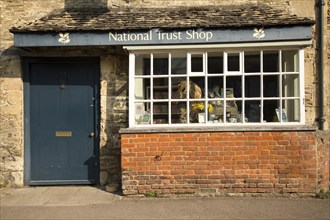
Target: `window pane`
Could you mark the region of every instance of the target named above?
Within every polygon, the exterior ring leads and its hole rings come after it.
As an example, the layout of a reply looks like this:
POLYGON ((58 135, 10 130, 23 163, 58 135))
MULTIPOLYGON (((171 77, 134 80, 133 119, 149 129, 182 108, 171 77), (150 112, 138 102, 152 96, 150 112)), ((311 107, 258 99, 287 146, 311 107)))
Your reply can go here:
MULTIPOLYGON (((235 97, 235 98, 242 97, 242 76, 227 76, 226 79, 226 87, 227 93, 229 89, 231 91, 230 96, 235 97)), ((223 94, 223 93, 224 92, 220 93, 223 94)))
POLYGON ((191 54, 191 72, 203 72, 203 54, 191 54))
POLYGON ((186 102, 172 102, 171 107, 171 113, 172 111, 171 119, 171 123, 174 124, 186 124, 187 122, 187 106, 186 102))
POLYGON ((139 55, 136 55, 135 66, 135 75, 150 75, 150 54, 143 54, 139 55))
POLYGON ((134 92, 135 99, 140 100, 150 99, 150 79, 142 78, 135 78, 135 94, 134 92))
POLYGON ((279 52, 277 51, 263 51, 263 72, 279 72, 279 52))
POLYGON ((213 110, 213 106, 212 108, 210 104, 207 108, 205 108, 205 101, 193 101, 195 102, 190 102, 190 122, 193 123, 205 123, 207 122, 206 117, 206 109, 209 110, 207 111, 213 110))
POLYGON ((192 99, 196 99, 203 98, 206 96, 203 93, 204 90, 205 92, 205 77, 190 77, 189 93, 189 97, 192 99))
POLYGON ((279 75, 264 75, 263 78, 263 93, 264 97, 279 97, 279 75))
POLYGON ((245 117, 247 118, 247 122, 260 122, 260 101, 252 100, 250 101, 246 101, 245 104, 245 117))
POLYGON ((208 113, 215 115, 210 117, 212 118, 213 116, 214 118, 213 122, 216 123, 223 123, 223 119, 224 115, 223 114, 224 110, 224 106, 223 101, 211 101, 210 103, 212 106, 212 111, 208 113))
POLYGON ((208 73, 223 73, 223 53, 221 52, 217 53, 208 53, 208 73))
POLYGON ((279 100, 264 100, 263 105, 263 121, 270 122, 277 122, 279 121, 277 117, 275 109, 278 108, 278 107, 280 104, 279 100))
POLYGON ((245 97, 260 97, 260 76, 248 76, 246 77, 245 78, 245 97))
POLYGON ((209 98, 223 98, 223 95, 222 97, 221 92, 223 89, 223 79, 222 75, 221 77, 217 76, 219 77, 208 77, 208 94, 207 94, 209 98))
POLYGON ((228 53, 228 71, 240 71, 240 58, 239 53, 228 53))
POLYGON ((146 124, 150 124, 150 112, 147 111, 150 109, 150 103, 135 103, 135 124, 139 125, 146 124))
POLYGON ((240 121, 241 115, 239 110, 239 106, 243 106, 241 105, 241 101, 236 101, 237 100, 233 101, 227 101, 226 104, 226 121, 229 123, 238 123, 240 121))
POLYGON ((187 98, 186 83, 186 77, 173 77, 171 78, 172 94, 172 99, 185 99, 187 98))
POLYGON ((156 124, 168 124, 168 102, 154 102, 153 105, 153 123, 156 124))
POLYGON ((296 50, 283 50, 282 53, 282 72, 298 72, 299 70, 299 66, 298 51, 296 50))
POLYGON ((153 63, 153 74, 156 75, 168 75, 168 54, 154 54, 153 63))
POLYGON ((251 52, 245 52, 244 55, 244 67, 245 73, 256 73, 260 72, 260 52, 258 51, 254 52, 255 51, 251 52))
POLYGON ((186 66, 187 66, 186 62, 187 58, 186 59, 186 54, 172 54, 171 63, 171 74, 177 75, 178 74, 185 74, 187 73, 186 66))
POLYGON ((299 75, 297 74, 293 74, 295 75, 283 75, 282 78, 283 96, 286 97, 298 97, 299 95, 299 75))
POLYGON ((168 99, 168 78, 154 78, 153 81, 153 98, 156 99, 168 99))
POLYGON ((300 106, 299 101, 298 99, 295 99, 291 100, 284 100, 283 103, 283 107, 285 110, 286 111, 282 111, 282 121, 285 122, 299 122, 300 120, 300 106))

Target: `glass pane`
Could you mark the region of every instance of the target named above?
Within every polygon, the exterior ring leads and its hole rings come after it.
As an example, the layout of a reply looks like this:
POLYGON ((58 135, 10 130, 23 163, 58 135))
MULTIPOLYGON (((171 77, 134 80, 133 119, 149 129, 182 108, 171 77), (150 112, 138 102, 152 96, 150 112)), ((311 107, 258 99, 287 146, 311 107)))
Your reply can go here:
POLYGON ((299 66, 298 51, 296 50, 283 50, 282 53, 282 72, 298 72, 299 70, 299 66))
POLYGON ((192 99, 197 99, 204 98, 205 96, 203 93, 204 90, 205 92, 205 77, 190 77, 189 92, 189 97, 192 99))
POLYGON ((223 53, 221 52, 217 52, 219 53, 212 52, 214 53, 208 53, 208 73, 214 74, 219 73, 223 73, 223 53))
POLYGON ((239 109, 242 106, 241 101, 236 101, 236 100, 234 101, 227 101, 226 104, 226 121, 229 123, 236 123, 240 122, 241 118, 241 115, 239 109))
POLYGON ((153 99, 168 99, 168 78, 154 78, 153 81, 153 99))
POLYGON ((208 108, 205 108, 205 101, 196 101, 194 102, 190 102, 190 119, 191 123, 205 123, 207 122, 206 117, 206 109, 210 112, 212 110, 213 112, 213 108, 212 104, 209 103, 207 107, 208 108))
POLYGON ((135 66, 135 75, 150 75, 150 54, 139 54, 141 55, 136 55, 135 66))
POLYGON ((299 122, 300 120, 300 106, 299 101, 298 99, 294 99, 292 100, 284 100, 282 106, 283 106, 282 113, 282 122, 299 122))
POLYGON ((153 124, 168 124, 168 116, 169 118, 168 111, 168 102, 154 102, 153 105, 153 124))
POLYGON ((187 70, 186 69, 187 64, 186 63, 187 57, 186 59, 186 54, 172 54, 171 63, 171 74, 186 74, 187 70))
POLYGON ((153 74, 156 75, 168 75, 168 54, 154 54, 153 63, 153 74))
POLYGON ((286 97, 299 97, 299 75, 297 74, 293 74, 295 75, 283 75, 282 78, 282 82, 283 96, 286 97))
POLYGON ((185 99, 187 98, 186 83, 186 77, 173 77, 171 78, 172 94, 172 99, 185 99))
POLYGON ((279 121, 275 110, 280 104, 279 100, 264 100, 263 105, 263 122, 277 122, 279 121))
POLYGON ((209 120, 213 121, 213 123, 223 123, 223 121, 224 113, 223 115, 224 110, 224 106, 223 101, 211 101, 210 103, 212 106, 212 111, 209 112, 209 120))
POLYGON ((209 98, 222 98, 221 93, 221 92, 223 89, 223 78, 222 76, 218 77, 220 76, 216 77, 208 77, 208 94, 207 94, 209 98))
POLYGON ((239 53, 228 53, 228 71, 240 71, 240 60, 239 53))
POLYGON ((171 114, 172 112, 171 119, 171 123, 174 124, 186 124, 187 122, 187 106, 186 102, 172 102, 171 105, 171 114))
POLYGON ((191 54, 191 72, 203 72, 203 54, 191 54))
MULTIPOLYGON (((237 97, 242 97, 242 76, 230 76, 226 77, 226 87, 227 92, 231 92, 228 94, 232 97, 234 97, 239 98, 237 97)), ((223 92, 220 93, 223 94, 223 92)))
POLYGON ((139 100, 143 100, 150 99, 150 79, 142 78, 135 78, 135 91, 134 96, 135 94, 135 99, 139 100))
POLYGON ((279 52, 277 51, 263 51, 263 72, 279 72, 279 52))
POLYGON ((263 93, 264 97, 279 97, 279 75, 264 75, 263 78, 263 93))
POLYGON ((245 78, 245 97, 260 97, 260 76, 248 76, 246 77, 245 78))
POLYGON ((250 100, 252 101, 245 101, 245 116, 248 123, 254 122, 260 122, 260 101, 254 100, 250 100))
POLYGON ((245 73, 259 73, 260 71, 260 52, 258 51, 254 52, 255 51, 251 52, 245 52, 244 55, 244 67, 245 73))
POLYGON ((150 124, 150 112, 148 111, 150 108, 150 103, 135 103, 135 124, 140 125, 146 124, 150 124))

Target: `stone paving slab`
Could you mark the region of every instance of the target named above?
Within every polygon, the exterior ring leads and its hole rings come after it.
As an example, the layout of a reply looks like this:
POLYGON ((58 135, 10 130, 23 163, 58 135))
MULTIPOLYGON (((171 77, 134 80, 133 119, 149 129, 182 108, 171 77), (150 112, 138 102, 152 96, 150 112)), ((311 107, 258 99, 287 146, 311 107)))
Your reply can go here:
POLYGON ((103 204, 107 204, 122 199, 122 197, 111 193, 106 192, 94 187, 86 186, 64 186, 62 187, 56 186, 52 187, 30 187, 15 189, 0 189, 0 203, 2 207, 11 206, 71 206, 82 205, 103 204))

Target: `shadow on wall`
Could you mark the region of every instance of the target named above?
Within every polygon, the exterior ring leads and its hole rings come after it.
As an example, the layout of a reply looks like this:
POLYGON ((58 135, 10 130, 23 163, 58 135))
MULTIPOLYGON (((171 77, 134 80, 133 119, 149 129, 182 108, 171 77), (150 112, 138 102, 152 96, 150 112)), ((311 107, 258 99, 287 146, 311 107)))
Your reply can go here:
POLYGON ((96 8, 101 9, 99 8, 107 9, 108 5, 108 0, 65 0, 65 9, 67 10, 79 8, 79 9, 84 8, 96 8))

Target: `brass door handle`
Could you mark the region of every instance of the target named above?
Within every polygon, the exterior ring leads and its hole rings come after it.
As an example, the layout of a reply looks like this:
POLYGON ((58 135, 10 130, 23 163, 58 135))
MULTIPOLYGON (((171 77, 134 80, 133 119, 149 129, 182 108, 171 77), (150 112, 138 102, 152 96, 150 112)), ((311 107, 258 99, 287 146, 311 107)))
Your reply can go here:
POLYGON ((94 132, 91 132, 89 135, 89 137, 94 137, 95 136, 94 132))

